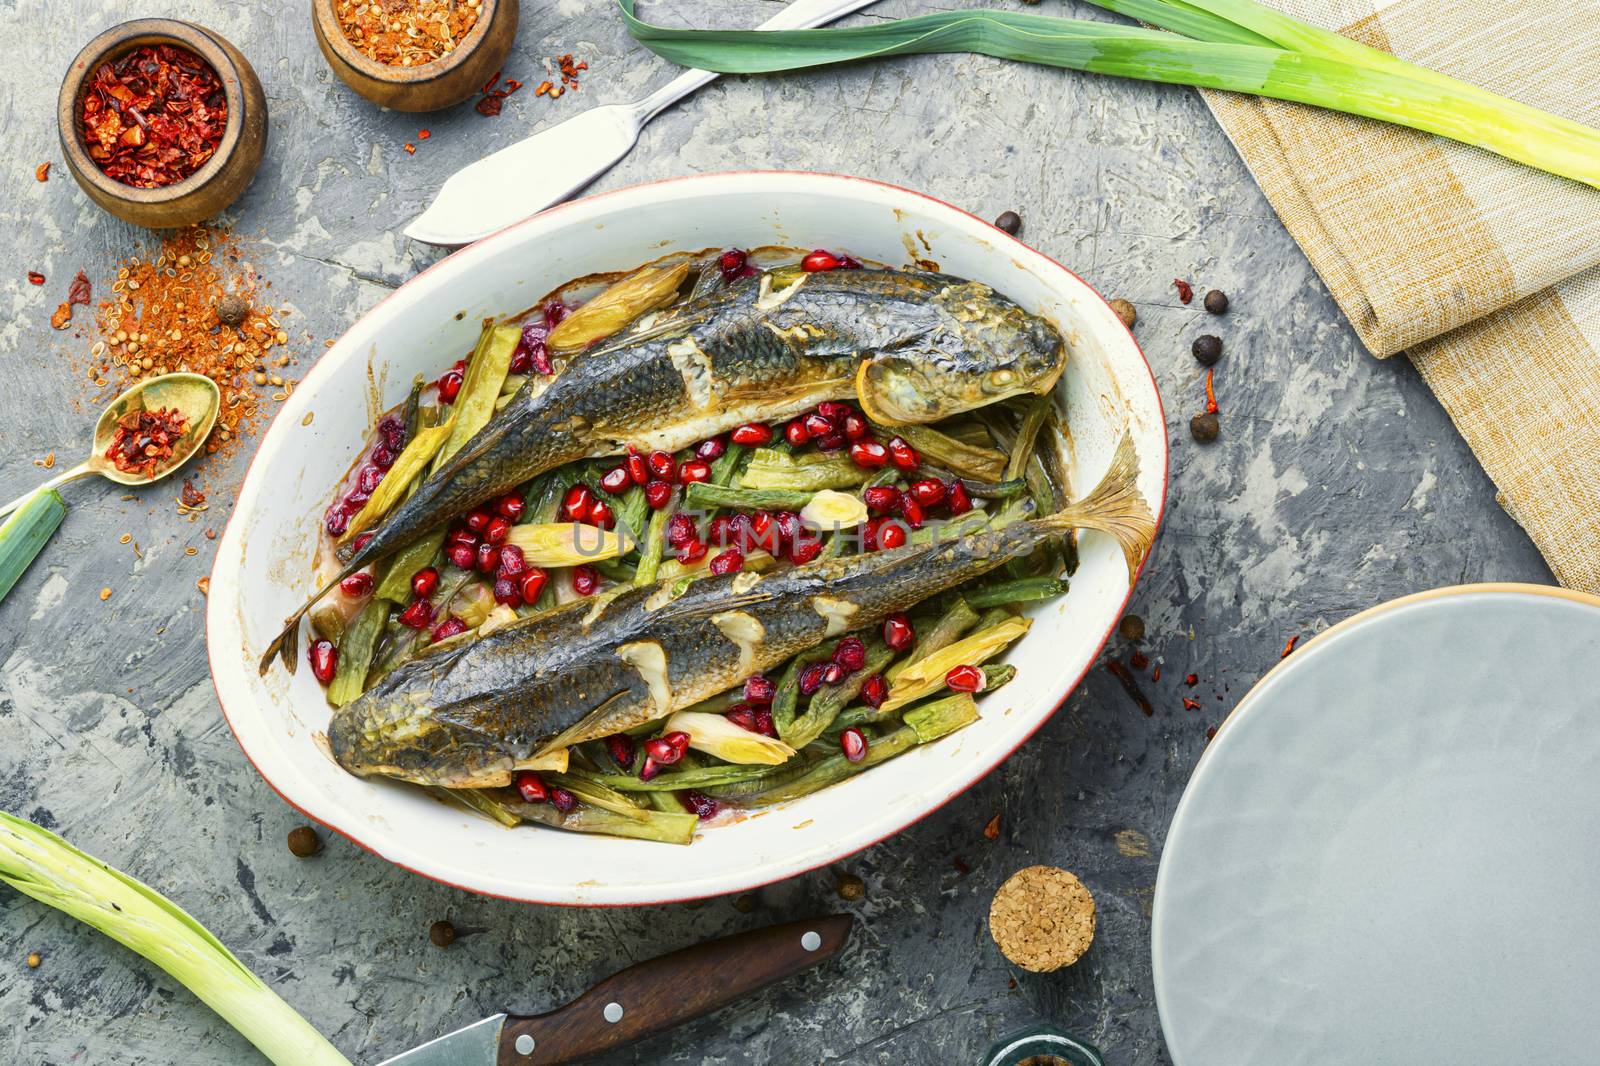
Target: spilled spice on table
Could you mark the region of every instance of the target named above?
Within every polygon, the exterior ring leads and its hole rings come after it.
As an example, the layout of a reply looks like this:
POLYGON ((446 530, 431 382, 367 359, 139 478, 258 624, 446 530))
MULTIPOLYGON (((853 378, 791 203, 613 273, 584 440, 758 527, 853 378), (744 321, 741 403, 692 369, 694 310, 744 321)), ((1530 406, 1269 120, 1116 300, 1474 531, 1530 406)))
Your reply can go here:
POLYGON ((547 77, 535 90, 535 96, 547 96, 551 99, 557 99, 568 90, 578 91, 580 87, 580 72, 588 69, 587 61, 576 61, 572 53, 566 53, 557 58, 554 63, 548 57, 544 61, 544 66, 547 77))
POLYGON ((1186 710, 1196 710, 1200 709, 1201 705, 1199 701, 1190 697, 1183 697, 1183 705, 1186 710))
POLYGON ((1289 637, 1280 655, 1280 659, 1286 658, 1294 651, 1299 638, 1298 634, 1289 637))
POLYGON ((481 0, 337 0, 335 16, 346 39, 365 56, 381 64, 406 67, 418 66, 437 61, 452 53, 477 24, 482 5, 481 0))
POLYGON ((1175 278, 1173 282, 1178 294, 1181 303, 1185 305, 1189 304, 1192 300, 1193 296, 1193 292, 1191 284, 1184 280, 1175 278))
POLYGON ((501 114, 504 99, 523 87, 523 83, 514 79, 507 79, 501 84, 502 71, 497 71, 481 90, 481 97, 475 104, 475 109, 481 114, 487 117, 493 117, 501 114))
POLYGON ((51 161, 45 161, 37 166, 35 170, 35 180, 42 183, 48 181, 49 173, 51 166, 51 161))
POLYGON ((1122 687, 1142 713, 1148 717, 1153 715, 1153 706, 1140 687, 1136 679, 1126 665, 1119 660, 1114 659, 1106 662, 1106 668, 1120 683, 1122 687))
POLYGON ((179 499, 182 506, 191 509, 200 509, 206 504, 206 495, 195 486, 191 478, 186 477, 183 481, 179 499))
POLYGON ((36 271, 27 271, 27 279, 30 283, 36 286, 41 286, 47 281, 46 277, 43 273, 36 271))

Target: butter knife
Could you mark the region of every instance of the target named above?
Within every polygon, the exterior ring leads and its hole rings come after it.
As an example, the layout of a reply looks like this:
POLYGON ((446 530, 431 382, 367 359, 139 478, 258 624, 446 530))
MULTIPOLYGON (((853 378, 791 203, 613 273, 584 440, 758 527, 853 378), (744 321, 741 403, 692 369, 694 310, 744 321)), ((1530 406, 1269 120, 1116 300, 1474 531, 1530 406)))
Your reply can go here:
MULTIPOLYGON (((468 244, 564 200, 603 174, 633 147, 644 124, 673 103, 717 78, 719 74, 690 68, 654 92, 634 103, 597 106, 459 169, 445 181, 431 205, 404 230, 406 236, 428 244, 452 246, 468 244)), ((794 0, 759 29, 793 29, 820 26, 870 5, 875 0, 794 0)))

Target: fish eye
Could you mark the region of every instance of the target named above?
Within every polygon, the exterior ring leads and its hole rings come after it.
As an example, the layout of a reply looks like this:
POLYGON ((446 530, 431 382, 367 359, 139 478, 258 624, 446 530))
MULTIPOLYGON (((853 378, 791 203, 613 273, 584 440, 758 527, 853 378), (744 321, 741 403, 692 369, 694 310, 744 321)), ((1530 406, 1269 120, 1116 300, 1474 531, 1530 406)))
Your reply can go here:
POLYGON ((989 376, 989 384, 995 388, 1003 388, 1012 384, 1015 379, 1015 375, 1010 369, 1000 369, 992 372, 989 376))

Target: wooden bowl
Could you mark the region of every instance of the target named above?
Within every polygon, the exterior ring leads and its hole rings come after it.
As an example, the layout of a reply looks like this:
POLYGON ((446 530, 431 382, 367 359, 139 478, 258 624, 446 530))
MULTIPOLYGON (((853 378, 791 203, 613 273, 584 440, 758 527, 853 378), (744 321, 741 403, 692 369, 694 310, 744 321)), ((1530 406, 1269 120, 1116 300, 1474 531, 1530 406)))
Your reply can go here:
POLYGON ((519 0, 484 0, 476 23, 453 52, 434 62, 408 67, 379 63, 358 50, 344 34, 335 12, 335 0, 312 0, 312 19, 315 35, 324 57, 337 75, 360 96, 383 106, 406 112, 425 112, 449 107, 470 98, 501 70, 512 46, 519 18, 519 0))
POLYGON ((123 220, 146 227, 174 227, 196 223, 221 211, 237 199, 255 176, 262 160, 267 134, 267 106, 262 87, 251 65, 231 43, 206 28, 173 19, 153 18, 124 22, 95 37, 76 55, 62 83, 58 103, 59 136, 67 166, 80 186, 99 206, 123 220), (92 74, 104 61, 116 59, 141 45, 164 43, 179 45, 200 56, 213 68, 222 84, 228 107, 227 125, 217 151, 198 171, 181 181, 159 188, 134 188, 104 174, 90 157, 77 120, 92 74))

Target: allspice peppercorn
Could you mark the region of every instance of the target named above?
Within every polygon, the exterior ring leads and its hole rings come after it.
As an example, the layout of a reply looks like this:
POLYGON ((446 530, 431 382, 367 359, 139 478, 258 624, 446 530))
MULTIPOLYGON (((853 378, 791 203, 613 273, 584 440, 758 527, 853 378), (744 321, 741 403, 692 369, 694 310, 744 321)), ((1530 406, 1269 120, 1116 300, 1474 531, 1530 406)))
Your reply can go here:
POLYGON ((456 937, 456 930, 452 923, 447 920, 440 920, 432 924, 429 929, 429 939, 436 947, 445 948, 451 945, 456 937))
POLYGON ((1201 335, 1192 344, 1192 353, 1198 362, 1206 366, 1214 365, 1221 357, 1223 349, 1221 339, 1214 335, 1201 335))
POLYGON ((1130 329, 1134 326, 1137 320, 1137 312, 1134 306, 1127 300, 1120 298, 1116 298, 1109 301, 1110 306, 1124 326, 1130 329))
POLYGON ((1009 235, 1016 236, 1022 228, 1022 219, 1018 213, 1009 210, 1000 214, 994 221, 995 226, 1009 235))
POLYGON ((1142 640, 1145 634, 1145 623, 1139 615, 1130 613, 1124 616, 1119 623, 1118 629, 1120 637, 1131 642, 1136 642, 1142 640))
POLYGON ((1220 290, 1213 289, 1207 292, 1204 298, 1204 307, 1210 314, 1221 315, 1227 313, 1229 306, 1229 300, 1226 294, 1220 290))
POLYGON ((1191 434, 1198 443, 1212 443, 1219 437, 1220 427, 1218 416, 1214 413, 1206 412, 1192 417, 1190 424, 1191 434))
POLYGON ((316 830, 309 826, 299 826, 289 832, 287 838, 288 848, 293 855, 300 858, 306 858, 315 855, 320 849, 321 843, 316 830))
POLYGON ((1090 946, 1095 932, 1096 910, 1092 895, 1077 877, 1062 869, 1037 864, 1017 872, 999 888, 990 906, 989 921, 991 935, 1006 958, 1024 969, 1038 973, 1053 972, 1078 960, 1090 946))
POLYGON ((848 873, 840 873, 836 881, 836 893, 842 899, 848 901, 860 900, 865 894, 865 885, 861 878, 848 873))
POLYGON ((218 319, 221 323, 231 326, 237 326, 245 320, 251 309, 249 302, 238 294, 227 294, 218 300, 215 308, 218 319))

